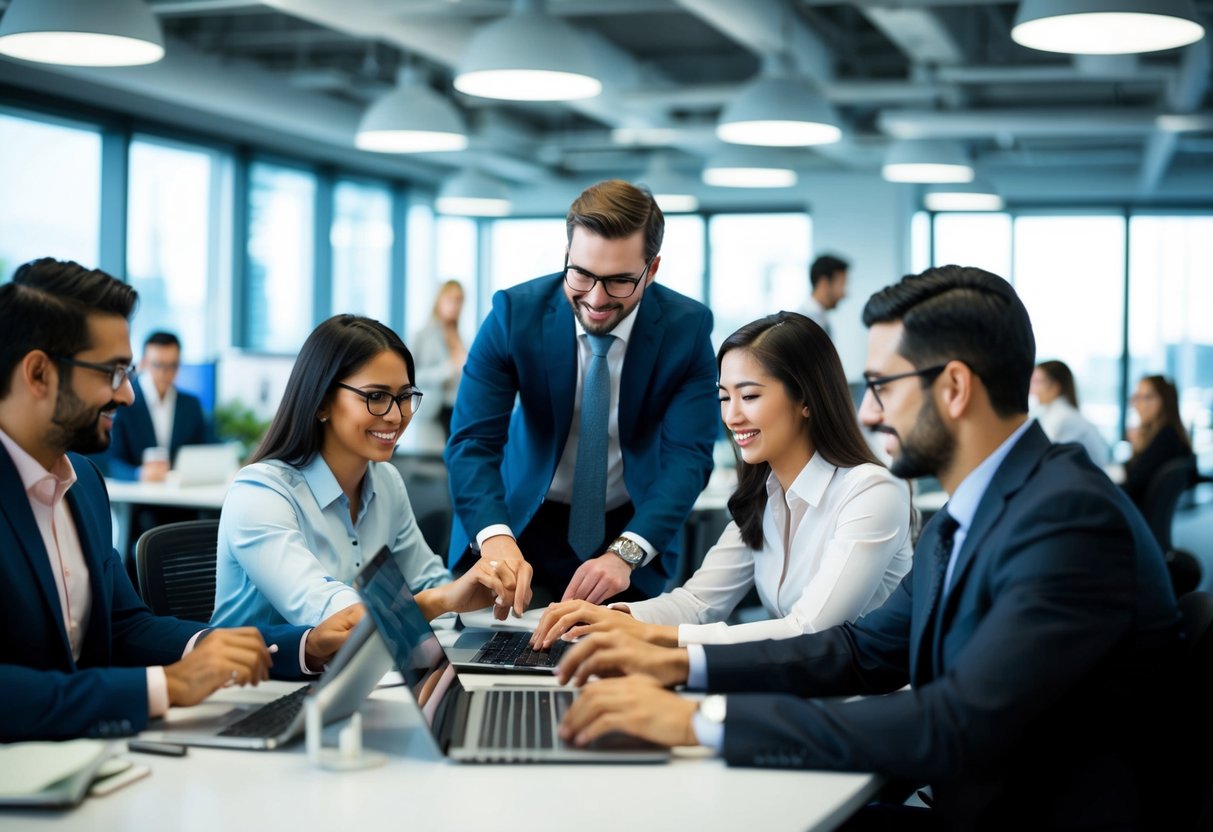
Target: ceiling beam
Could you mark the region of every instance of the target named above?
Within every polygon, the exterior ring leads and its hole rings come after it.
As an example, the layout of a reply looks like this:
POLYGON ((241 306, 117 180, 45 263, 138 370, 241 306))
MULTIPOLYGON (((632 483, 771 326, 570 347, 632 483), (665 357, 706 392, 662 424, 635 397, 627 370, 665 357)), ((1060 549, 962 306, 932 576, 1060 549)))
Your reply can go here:
MULTIPOLYGON (((1174 115, 1191 114, 1199 108, 1208 89, 1211 64, 1209 38, 1207 37, 1196 43, 1184 48, 1179 71, 1171 80, 1165 94, 1166 103, 1174 115)), ((1178 132, 1165 129, 1155 129, 1146 142, 1138 180, 1139 191, 1143 194, 1153 193, 1161 183, 1174 157, 1178 144, 1178 132)))

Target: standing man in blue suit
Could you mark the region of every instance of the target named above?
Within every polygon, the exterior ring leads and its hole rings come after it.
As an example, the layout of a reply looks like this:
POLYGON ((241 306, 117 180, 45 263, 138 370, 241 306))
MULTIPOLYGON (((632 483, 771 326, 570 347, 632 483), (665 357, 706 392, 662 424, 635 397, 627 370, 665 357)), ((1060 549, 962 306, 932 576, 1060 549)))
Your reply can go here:
POLYGON ((110 510, 103 480, 95 465, 81 454, 102 451, 108 445, 113 412, 131 402, 131 352, 127 319, 136 303, 136 291, 102 272, 47 258, 21 266, 0 290, 0 417, 0 633, 0 741, 116 736, 138 732, 172 705, 194 705, 227 684, 256 684, 271 675, 294 679, 318 671, 331 658, 361 616, 362 606, 347 608, 311 630, 295 627, 208 629, 199 624, 154 615, 139 600, 111 546, 110 510))
POLYGON ((896 815, 911 828, 1101 829, 1176 828, 1147 819, 1148 771, 1168 762, 1157 746, 1161 713, 1175 693, 1166 674, 1176 658, 1179 618, 1163 558, 1139 513, 1077 445, 1053 446, 1026 410, 1036 345, 1026 310, 1007 281, 979 269, 945 266, 906 278, 870 298, 863 315, 870 330, 862 420, 884 436, 894 473, 905 478, 935 474, 951 498, 922 532, 911 571, 883 606, 854 622, 782 642, 662 649, 614 637, 591 636, 568 654, 560 676, 636 672, 717 692, 756 692, 691 702, 661 689, 651 677, 593 683, 569 712, 561 733, 582 743, 613 728, 668 744, 700 743, 717 748, 730 764, 863 771, 934 787, 933 812, 898 806, 870 806, 862 820, 875 822, 896 815))
POLYGON ((498 293, 469 353, 456 402, 446 457, 455 512, 450 551, 452 567, 476 557, 530 561, 535 584, 552 599, 645 598, 662 591, 666 578, 656 558, 678 556, 681 525, 710 475, 718 415, 711 312, 701 304, 656 284, 665 221, 651 194, 617 179, 588 187, 571 206, 567 216, 568 245, 562 270, 498 293))
POLYGON ((131 406, 115 413, 109 459, 109 474, 116 479, 156 482, 163 481, 181 446, 212 443, 214 439, 198 398, 177 388, 174 383, 180 367, 180 340, 172 333, 159 331, 151 334, 145 341, 131 406), (143 462, 144 450, 157 447, 167 449, 168 459, 143 462))

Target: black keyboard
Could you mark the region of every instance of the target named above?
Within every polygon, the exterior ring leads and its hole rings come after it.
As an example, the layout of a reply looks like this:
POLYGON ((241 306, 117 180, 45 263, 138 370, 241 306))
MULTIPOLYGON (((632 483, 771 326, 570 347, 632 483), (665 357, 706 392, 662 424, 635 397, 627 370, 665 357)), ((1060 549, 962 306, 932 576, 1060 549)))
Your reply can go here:
POLYGON ((526 667, 553 668, 557 666, 564 652, 572 643, 558 639, 547 651, 533 651, 529 644, 530 634, 523 632, 496 632, 473 658, 472 662, 511 667, 526 667))
POLYGON ((484 710, 484 719, 480 732, 480 747, 487 749, 553 749, 561 745, 556 731, 560 721, 573 702, 574 692, 555 688, 526 690, 487 690, 483 692, 487 699, 484 710))
POLYGON ((219 736, 240 737, 276 737, 288 728, 303 707, 305 697, 312 686, 305 685, 288 694, 270 702, 219 732, 219 736))

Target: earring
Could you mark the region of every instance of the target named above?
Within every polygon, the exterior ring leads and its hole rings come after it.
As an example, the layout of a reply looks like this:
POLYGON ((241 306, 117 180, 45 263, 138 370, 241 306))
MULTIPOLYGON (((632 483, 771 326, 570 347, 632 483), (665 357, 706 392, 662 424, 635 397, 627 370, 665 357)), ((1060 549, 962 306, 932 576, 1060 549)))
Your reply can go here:
POLYGON ((327 423, 328 421, 328 417, 319 417, 319 422, 323 423, 327 423))

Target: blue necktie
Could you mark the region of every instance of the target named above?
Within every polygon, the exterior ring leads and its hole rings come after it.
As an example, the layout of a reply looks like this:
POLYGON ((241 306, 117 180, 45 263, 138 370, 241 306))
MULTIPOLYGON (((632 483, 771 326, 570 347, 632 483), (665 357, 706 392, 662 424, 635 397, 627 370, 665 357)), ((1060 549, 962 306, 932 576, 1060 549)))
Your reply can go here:
POLYGON ((592 354, 584 375, 580 415, 578 447, 571 500, 568 540, 575 553, 583 560, 598 554, 597 549, 604 543, 608 442, 608 427, 611 387, 607 355, 616 336, 586 333, 592 354))

